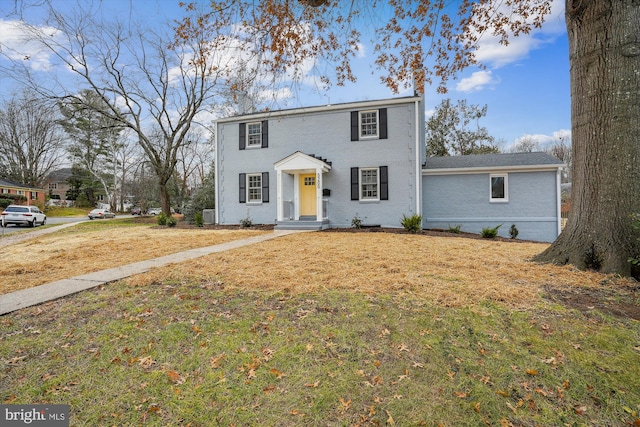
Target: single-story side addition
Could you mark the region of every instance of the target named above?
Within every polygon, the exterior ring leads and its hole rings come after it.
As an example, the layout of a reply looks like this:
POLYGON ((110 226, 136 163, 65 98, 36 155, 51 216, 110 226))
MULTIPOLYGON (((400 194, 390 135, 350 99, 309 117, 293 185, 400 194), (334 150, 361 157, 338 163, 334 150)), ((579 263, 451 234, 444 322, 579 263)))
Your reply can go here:
POLYGON ((423 201, 424 205, 423 224, 424 228, 443 229, 460 226, 461 231, 478 233, 484 228, 492 228, 500 225, 499 236, 509 237, 509 228, 515 224, 520 239, 548 242, 554 241, 561 231, 561 170, 564 164, 554 157, 542 152, 527 153, 491 154, 427 158, 423 170, 423 201))
POLYGON ((512 223, 520 230, 519 238, 551 242, 558 236, 560 223, 559 172, 563 163, 543 153, 467 156, 427 159, 425 155, 425 119, 423 98, 416 96, 248 114, 218 120, 216 130, 215 218, 218 224, 239 224, 247 220, 255 224, 273 224, 282 229, 300 228, 315 229, 351 227, 354 221, 385 227, 400 227, 402 216, 423 215, 423 228, 444 228, 460 225, 461 230, 478 233, 485 227, 506 223, 499 235, 507 235, 512 223))

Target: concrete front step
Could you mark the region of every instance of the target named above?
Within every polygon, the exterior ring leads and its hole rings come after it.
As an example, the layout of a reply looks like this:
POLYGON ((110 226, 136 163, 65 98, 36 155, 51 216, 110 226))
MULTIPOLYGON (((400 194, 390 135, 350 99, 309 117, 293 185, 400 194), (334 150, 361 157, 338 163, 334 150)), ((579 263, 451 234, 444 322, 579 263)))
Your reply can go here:
POLYGON ((296 221, 290 220, 288 221, 278 221, 274 229, 277 230, 320 230, 328 228, 328 222, 322 221, 296 221))

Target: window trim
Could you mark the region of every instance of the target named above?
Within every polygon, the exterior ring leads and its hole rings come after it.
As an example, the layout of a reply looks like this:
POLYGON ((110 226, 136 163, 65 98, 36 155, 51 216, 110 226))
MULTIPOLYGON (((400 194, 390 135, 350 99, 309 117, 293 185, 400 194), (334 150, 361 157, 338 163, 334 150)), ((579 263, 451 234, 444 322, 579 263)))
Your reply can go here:
POLYGON ((358 174, 359 182, 359 200, 365 202, 373 202, 380 201, 380 167, 365 167, 363 168, 359 168, 358 174), (363 187, 365 184, 363 178, 363 172, 367 171, 376 171, 376 197, 363 197, 363 187))
POLYGON ((263 173, 247 173, 245 176, 246 182, 245 189, 246 193, 245 198, 247 204, 259 204, 263 203, 263 185, 262 181, 263 173), (250 198, 250 189, 259 189, 260 195, 260 200, 256 199, 252 200, 250 198), (250 187, 250 177, 259 177, 259 185, 256 187, 250 187))
POLYGON ((508 179, 508 173, 502 173, 500 174, 490 174, 489 179, 489 189, 490 203, 505 203, 509 202, 508 179), (501 198, 493 196, 493 182, 494 178, 503 178, 503 183, 504 197, 501 198))
POLYGON ((263 133, 262 128, 262 124, 261 120, 256 122, 246 122, 246 126, 245 145, 246 149, 262 148, 263 133), (259 128, 259 134, 252 134, 248 131, 253 124, 259 128), (250 137, 253 135, 259 135, 257 143, 250 143, 250 137))
POLYGON ((380 139, 380 109, 373 109, 371 110, 366 110, 358 111, 358 135, 360 140, 375 139, 380 139), (375 122, 376 128, 376 132, 374 135, 370 134, 366 135, 363 135, 362 130, 362 125, 363 125, 362 121, 363 115, 369 113, 375 113, 376 123, 375 122))

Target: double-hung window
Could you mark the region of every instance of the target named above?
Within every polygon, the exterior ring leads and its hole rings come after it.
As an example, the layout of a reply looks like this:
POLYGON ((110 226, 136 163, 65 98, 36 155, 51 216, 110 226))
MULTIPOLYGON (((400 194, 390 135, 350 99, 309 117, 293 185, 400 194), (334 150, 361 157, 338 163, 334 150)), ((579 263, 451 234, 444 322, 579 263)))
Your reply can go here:
POLYGON ((351 111, 351 141, 383 139, 388 139, 387 124, 387 108, 381 108, 381 109, 357 111, 351 111))
POLYGON ((256 148, 268 148, 268 120, 254 122, 242 123, 239 124, 239 149, 242 150, 256 148))
POLYGON ((361 168, 360 171, 360 200, 379 200, 379 179, 378 168, 361 168))
POLYGON ((261 173, 241 173, 239 176, 239 202, 241 203, 260 204, 269 202, 269 172, 263 172, 261 173))
POLYGON ((388 166, 381 166, 379 167, 369 167, 359 168, 357 167, 351 168, 351 200, 357 200, 365 202, 385 200, 389 200, 388 166))
POLYGON ((256 122, 252 123, 247 123, 247 142, 246 147, 260 147, 262 144, 262 126, 261 122, 256 122))
POLYGON ((378 110, 371 111, 363 111, 359 112, 359 127, 360 131, 359 135, 360 139, 373 138, 378 138, 379 132, 379 127, 378 110))
POLYGON ((508 174, 490 174, 490 202, 508 202, 508 174))
POLYGON ((247 174, 247 203, 258 203, 262 202, 262 174, 247 174))

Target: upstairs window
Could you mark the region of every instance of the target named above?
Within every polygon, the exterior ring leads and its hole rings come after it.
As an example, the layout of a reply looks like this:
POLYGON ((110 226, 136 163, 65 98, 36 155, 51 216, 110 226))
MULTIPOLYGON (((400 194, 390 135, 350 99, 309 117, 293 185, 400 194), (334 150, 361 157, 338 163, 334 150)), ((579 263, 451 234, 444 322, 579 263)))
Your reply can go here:
POLYGON ((374 139, 387 139, 387 111, 386 107, 381 109, 374 110, 352 111, 351 114, 351 141, 374 139))
POLYGON ((508 174, 490 174, 490 202, 508 202, 508 174))
POLYGON ((248 148, 268 148, 268 121, 266 120, 260 122, 240 123, 239 126, 239 149, 244 150, 248 148))
POLYGON ((377 138, 379 133, 378 126, 378 110, 372 111, 365 111, 359 113, 359 128, 360 130, 359 135, 360 139, 369 138, 377 138))
POLYGON ((259 121, 255 123, 247 123, 247 141, 246 146, 251 147, 262 146, 262 125, 259 121))

